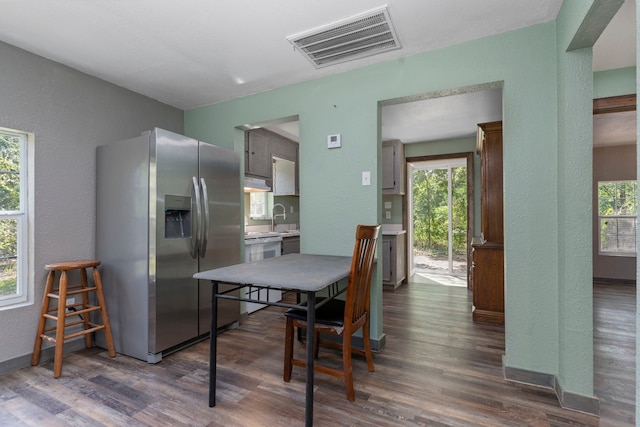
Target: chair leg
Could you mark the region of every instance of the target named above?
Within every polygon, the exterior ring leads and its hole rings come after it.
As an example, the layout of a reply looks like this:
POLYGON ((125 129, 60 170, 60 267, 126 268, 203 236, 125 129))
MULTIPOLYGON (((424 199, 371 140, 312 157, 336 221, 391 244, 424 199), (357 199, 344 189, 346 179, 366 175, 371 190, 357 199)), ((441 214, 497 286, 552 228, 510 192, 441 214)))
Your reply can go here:
POLYGON ((291 378, 292 370, 293 346, 294 342, 294 332, 293 319, 286 317, 285 338, 284 366, 283 375, 283 379, 285 382, 289 382, 291 378))
POLYGON ((370 337, 370 333, 369 318, 367 313, 367 318, 363 327, 363 340, 365 356, 367 363, 369 372, 374 372, 375 370, 373 362, 371 347, 370 337))
POLYGON ((351 341, 351 334, 345 333, 342 337, 343 344, 342 346, 343 366, 344 374, 345 390, 347 399, 351 401, 355 401, 355 394, 353 382, 352 369, 351 341))

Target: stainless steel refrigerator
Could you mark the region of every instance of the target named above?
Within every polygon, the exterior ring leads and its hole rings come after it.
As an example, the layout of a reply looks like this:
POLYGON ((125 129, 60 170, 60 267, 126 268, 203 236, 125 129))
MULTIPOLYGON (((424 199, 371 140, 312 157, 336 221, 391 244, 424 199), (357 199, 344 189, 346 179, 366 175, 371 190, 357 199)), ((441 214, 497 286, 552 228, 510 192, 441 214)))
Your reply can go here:
MULTIPOLYGON (((197 272, 241 262, 241 180, 239 155, 233 151, 157 128, 132 139, 111 143, 97 148, 96 256, 102 263, 102 277, 107 308, 117 352, 153 363, 159 362, 163 356, 207 336, 209 332, 211 282, 191 278, 197 272)), ((239 301, 220 300, 219 305, 218 326, 236 325, 240 315, 239 301)), ((97 345, 104 345, 104 336, 97 335, 97 345)))

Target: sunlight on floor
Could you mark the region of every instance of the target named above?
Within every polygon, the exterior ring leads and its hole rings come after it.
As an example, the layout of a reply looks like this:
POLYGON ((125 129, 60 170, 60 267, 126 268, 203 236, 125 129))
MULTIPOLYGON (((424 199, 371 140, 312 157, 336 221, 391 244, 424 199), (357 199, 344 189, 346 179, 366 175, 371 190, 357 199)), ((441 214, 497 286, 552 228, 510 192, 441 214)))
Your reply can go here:
POLYGON ((413 283, 434 284, 438 285, 451 286, 455 286, 466 287, 467 285, 466 278, 463 276, 458 276, 443 274, 435 274, 430 272, 417 270, 410 280, 413 283))

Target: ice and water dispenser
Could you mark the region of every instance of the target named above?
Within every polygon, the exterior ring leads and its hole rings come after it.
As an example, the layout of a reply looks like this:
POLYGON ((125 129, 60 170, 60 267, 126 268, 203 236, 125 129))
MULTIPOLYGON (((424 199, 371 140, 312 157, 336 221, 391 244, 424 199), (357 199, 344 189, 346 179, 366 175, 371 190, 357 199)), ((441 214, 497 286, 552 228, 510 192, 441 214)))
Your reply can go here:
POLYGON ((192 238, 192 232, 191 197, 170 195, 165 195, 165 239, 184 238, 192 238))

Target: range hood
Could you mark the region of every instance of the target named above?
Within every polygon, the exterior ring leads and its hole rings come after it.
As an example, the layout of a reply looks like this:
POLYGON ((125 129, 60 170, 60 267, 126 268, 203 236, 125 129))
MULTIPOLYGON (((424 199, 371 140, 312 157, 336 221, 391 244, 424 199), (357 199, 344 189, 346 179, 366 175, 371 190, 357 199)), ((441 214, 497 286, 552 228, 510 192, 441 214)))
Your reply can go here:
POLYGON ((245 177, 244 186, 244 192, 258 192, 262 191, 263 192, 272 190, 270 184, 264 179, 252 177, 245 177))

